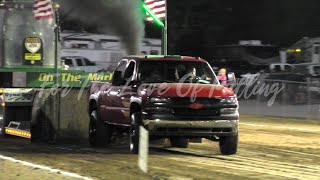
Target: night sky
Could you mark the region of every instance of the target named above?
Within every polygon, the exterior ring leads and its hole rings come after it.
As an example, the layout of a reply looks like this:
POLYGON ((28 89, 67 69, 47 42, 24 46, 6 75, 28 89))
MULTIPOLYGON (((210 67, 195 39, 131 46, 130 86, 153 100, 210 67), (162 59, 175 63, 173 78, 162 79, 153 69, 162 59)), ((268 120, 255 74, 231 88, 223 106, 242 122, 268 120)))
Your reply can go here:
MULTIPOLYGON (((320 0, 168 0, 168 22, 169 34, 168 38, 169 46, 169 53, 174 54, 185 54, 206 57, 210 57, 210 51, 214 46, 223 44, 236 43, 240 40, 258 39, 266 43, 270 43, 284 47, 289 46, 303 37, 313 37, 320 36, 320 0)), ((157 38, 161 38, 161 29, 154 24, 146 23, 146 37, 157 38)), ((95 27, 85 27, 89 31, 94 31, 95 27)))
POLYGON ((208 57, 213 46, 220 44, 236 43, 240 40, 258 39, 266 43, 270 43, 285 47, 290 45, 297 41, 304 36, 311 37, 320 36, 320 0, 199 0, 195 1, 191 0, 178 1, 172 0, 168 0, 169 16, 169 42, 170 52, 183 53, 208 57))

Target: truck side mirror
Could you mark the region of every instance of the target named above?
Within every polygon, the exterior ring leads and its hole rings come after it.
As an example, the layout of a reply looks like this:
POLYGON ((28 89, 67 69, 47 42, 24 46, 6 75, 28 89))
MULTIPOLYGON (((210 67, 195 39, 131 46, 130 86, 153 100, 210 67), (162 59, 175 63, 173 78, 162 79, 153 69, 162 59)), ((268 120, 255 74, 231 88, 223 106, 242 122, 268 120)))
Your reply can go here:
POLYGON ((123 81, 122 76, 122 72, 120 71, 114 71, 112 81, 112 85, 117 86, 123 85, 122 84, 123 81))
POLYGON ((227 85, 228 87, 232 87, 232 88, 236 86, 236 81, 235 74, 233 73, 228 73, 227 78, 227 85))

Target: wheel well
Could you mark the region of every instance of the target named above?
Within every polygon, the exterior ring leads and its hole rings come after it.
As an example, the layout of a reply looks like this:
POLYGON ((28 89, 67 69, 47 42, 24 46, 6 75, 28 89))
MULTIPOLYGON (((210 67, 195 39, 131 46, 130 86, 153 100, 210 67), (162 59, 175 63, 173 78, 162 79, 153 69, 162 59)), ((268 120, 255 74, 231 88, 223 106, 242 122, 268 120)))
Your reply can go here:
POLYGON ((97 104, 95 100, 90 100, 89 107, 89 115, 91 115, 92 111, 97 110, 97 104))
POLYGON ((132 103, 130 109, 130 117, 133 113, 137 112, 141 112, 141 108, 139 104, 137 103, 132 103))

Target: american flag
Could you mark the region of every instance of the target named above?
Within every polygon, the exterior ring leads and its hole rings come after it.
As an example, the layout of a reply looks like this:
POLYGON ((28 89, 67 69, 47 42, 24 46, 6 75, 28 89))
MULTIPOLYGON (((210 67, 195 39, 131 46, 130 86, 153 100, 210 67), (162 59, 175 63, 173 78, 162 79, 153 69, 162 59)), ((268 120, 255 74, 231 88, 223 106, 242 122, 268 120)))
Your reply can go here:
POLYGON ((51 0, 34 0, 33 11, 34 16, 37 20, 41 20, 52 19, 54 16, 53 8, 51 0))
MULTIPOLYGON (((145 0, 145 3, 153 12, 159 19, 165 19, 166 17, 166 1, 164 0, 145 0)), ((147 21, 153 21, 153 20, 149 15, 147 18, 147 21)))

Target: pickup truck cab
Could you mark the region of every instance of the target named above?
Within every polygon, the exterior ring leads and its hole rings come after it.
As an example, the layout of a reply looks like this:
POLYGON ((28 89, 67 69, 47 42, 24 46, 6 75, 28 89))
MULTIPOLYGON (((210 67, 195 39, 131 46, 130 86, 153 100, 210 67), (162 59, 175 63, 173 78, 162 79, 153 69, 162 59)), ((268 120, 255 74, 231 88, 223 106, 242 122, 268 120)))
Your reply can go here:
MULTIPOLYGON (((113 75, 112 83, 107 83, 91 82, 89 89, 89 114, 90 118, 89 131, 89 140, 91 145, 103 145, 110 142, 111 137, 114 131, 119 131, 122 129, 128 129, 130 133, 130 150, 134 153, 138 153, 139 135, 139 126, 144 126, 149 132, 150 138, 170 138, 172 146, 176 147, 187 148, 190 139, 195 139, 206 138, 215 141, 219 141, 221 154, 231 155, 237 153, 238 135, 238 124, 239 118, 237 97, 231 88, 225 87, 220 84, 214 72, 209 64, 204 60, 200 58, 181 56, 132 56, 121 59, 113 75)), ((234 83, 230 75, 227 78, 234 83)))
POLYGON ((91 72, 93 73, 104 70, 104 68, 102 65, 98 65, 95 63, 84 57, 78 56, 65 56, 60 58, 64 61, 64 64, 68 66, 67 70, 82 70, 87 72, 91 72))

